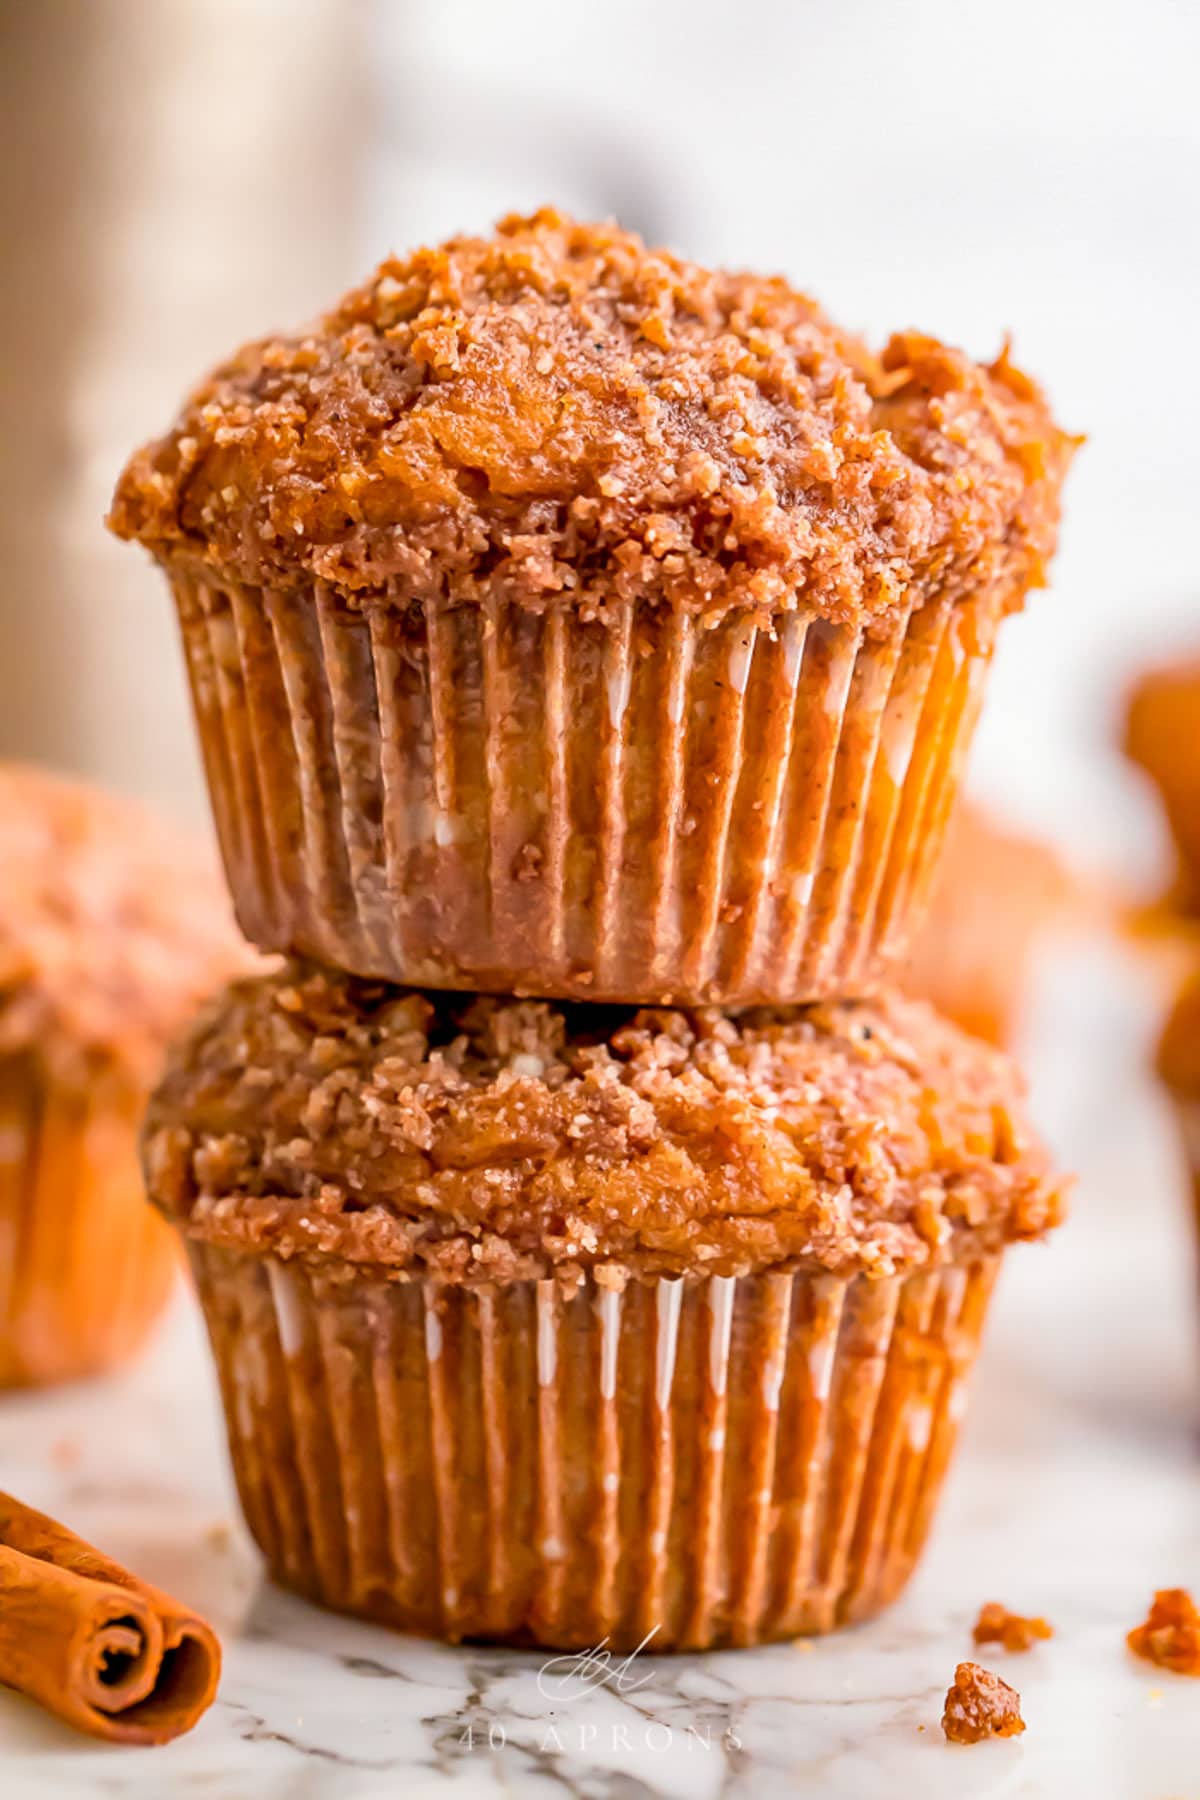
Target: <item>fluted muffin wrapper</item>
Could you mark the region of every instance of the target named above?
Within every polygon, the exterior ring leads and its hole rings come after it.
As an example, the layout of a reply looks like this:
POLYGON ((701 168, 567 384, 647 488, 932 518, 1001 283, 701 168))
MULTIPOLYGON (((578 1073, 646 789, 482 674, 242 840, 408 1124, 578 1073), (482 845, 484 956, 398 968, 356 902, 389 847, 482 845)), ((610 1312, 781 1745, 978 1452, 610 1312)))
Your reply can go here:
POLYGON ((294 592, 216 586, 176 574, 174 582, 212 805, 241 925, 259 947, 308 955, 349 971, 415 985, 632 1002, 778 1003, 870 989, 905 951, 923 905, 983 691, 1000 609, 994 595, 900 611, 876 634, 795 614, 766 629, 732 616, 709 628, 688 614, 632 603, 597 622, 557 608, 538 613, 513 603, 349 610, 321 585, 294 592))
POLYGON ((473 1287, 379 1279, 192 1242, 190 1252, 221 1379, 233 1464, 247 1520, 276 1579, 324 1604, 428 1636, 576 1647, 600 1642, 662 1650, 748 1644, 826 1630, 873 1613, 897 1595, 920 1555, 954 1440, 999 1258, 903 1278, 843 1280, 803 1273, 568 1286, 552 1279, 473 1287))
POLYGON ((138 1349, 163 1310, 180 1270, 174 1234, 146 1203, 136 1144, 145 1095, 113 1075, 76 1086, 56 1077, 31 1056, 0 1058, 0 1387, 58 1382, 80 1377, 120 1364, 138 1349))

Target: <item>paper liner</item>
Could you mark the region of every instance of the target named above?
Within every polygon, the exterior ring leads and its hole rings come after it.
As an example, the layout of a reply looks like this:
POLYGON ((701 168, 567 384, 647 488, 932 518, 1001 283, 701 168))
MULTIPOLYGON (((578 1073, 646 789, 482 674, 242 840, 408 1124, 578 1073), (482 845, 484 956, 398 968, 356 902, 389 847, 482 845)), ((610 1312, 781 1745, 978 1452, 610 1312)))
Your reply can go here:
POLYGON ((419 985, 624 1001, 782 1002, 869 989, 905 950, 924 900, 980 702, 999 614, 994 599, 924 606, 875 636, 798 615, 780 620, 774 635, 733 617, 708 630, 687 615, 631 605, 603 623, 510 605, 348 612, 322 586, 291 594, 178 580, 175 589, 216 823, 242 927, 261 948, 303 953, 353 972, 419 985))
POLYGON ((826 1630, 876 1612, 903 1587, 922 1548, 955 1434, 998 1260, 890 1281, 784 1274, 565 1288, 552 1280, 470 1288, 365 1279, 193 1243, 190 1250, 220 1375, 233 1462, 246 1517, 276 1579, 327 1605, 425 1635, 574 1647, 600 1642, 661 1650, 747 1644, 826 1630))
POLYGON ((136 1143, 145 1096, 113 1078, 82 1092, 53 1082, 30 1057, 0 1060, 0 1387, 68 1380, 111 1367, 135 1353, 165 1306, 180 1266, 172 1232, 146 1203, 136 1143))

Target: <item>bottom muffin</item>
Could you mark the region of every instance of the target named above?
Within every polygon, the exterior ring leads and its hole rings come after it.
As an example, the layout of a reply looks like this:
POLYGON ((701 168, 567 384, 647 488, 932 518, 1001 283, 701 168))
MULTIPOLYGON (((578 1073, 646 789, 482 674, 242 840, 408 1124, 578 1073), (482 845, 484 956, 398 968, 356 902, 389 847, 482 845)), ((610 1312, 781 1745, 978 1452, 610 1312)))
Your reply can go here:
POLYGON ((248 1521, 278 1579, 327 1604, 430 1635, 574 1647, 598 1641, 666 1650, 761 1642, 863 1618, 896 1595, 919 1556, 954 1439, 996 1269, 1006 1242, 1040 1235, 1060 1219, 1062 1187, 1024 1123, 1012 1065, 914 1003, 895 998, 742 1014, 592 1008, 409 993, 298 967, 229 988, 179 1049, 148 1114, 145 1155, 150 1194, 186 1234, 220 1374, 235 1472, 248 1521))

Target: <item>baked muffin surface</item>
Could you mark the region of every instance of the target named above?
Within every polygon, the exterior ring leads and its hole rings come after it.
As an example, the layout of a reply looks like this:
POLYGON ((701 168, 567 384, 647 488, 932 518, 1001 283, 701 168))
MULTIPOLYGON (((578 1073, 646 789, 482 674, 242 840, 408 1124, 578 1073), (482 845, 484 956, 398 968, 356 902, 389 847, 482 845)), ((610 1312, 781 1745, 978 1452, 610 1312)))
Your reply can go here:
POLYGON ((517 1279, 573 1267, 621 1272, 729 1274, 780 1266, 892 1275, 1041 1234, 1062 1216, 1062 1186, 1022 1115, 1019 1080, 1008 1060, 945 1024, 924 1004, 894 998, 743 1013, 584 1007, 403 992, 297 965, 226 989, 178 1050, 148 1113, 145 1149, 151 1196, 195 1236, 235 1248, 443 1274, 449 1280, 517 1279))
POLYGON ((762 616, 802 606, 838 623, 880 619, 900 605, 998 582, 1011 606, 1041 580, 1057 534, 1058 491, 1075 443, 1055 427, 1039 391, 1004 355, 986 367, 918 332, 896 334, 878 357, 783 280, 705 270, 613 226, 580 224, 550 210, 503 220, 492 238, 464 238, 388 261, 306 333, 251 343, 195 391, 171 432, 133 457, 119 482, 110 522, 120 536, 142 540, 160 559, 221 579, 280 586, 319 580, 344 599, 480 601, 491 597, 602 612, 609 603, 652 597, 714 617, 736 607, 762 616))

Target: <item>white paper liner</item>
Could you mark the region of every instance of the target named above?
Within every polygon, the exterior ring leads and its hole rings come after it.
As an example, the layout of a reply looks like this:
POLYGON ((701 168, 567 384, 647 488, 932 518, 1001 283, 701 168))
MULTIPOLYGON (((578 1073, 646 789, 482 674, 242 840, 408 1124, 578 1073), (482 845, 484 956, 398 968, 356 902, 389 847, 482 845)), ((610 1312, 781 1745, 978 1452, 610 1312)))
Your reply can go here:
POLYGON ((411 984, 633 1002, 777 1003, 869 989, 903 953, 919 918, 984 687, 998 616, 994 600, 926 606, 873 635, 797 615, 761 631, 734 617, 708 630, 687 615, 630 605, 603 623, 510 605, 348 612, 321 586, 295 593, 219 588, 178 578, 175 587, 214 812, 240 921, 261 948, 304 953, 351 971, 411 984))
POLYGON ((384 1280, 253 1257, 198 1243, 190 1249, 221 1379, 234 1467, 248 1523, 278 1579, 328 1605, 427 1635, 574 1647, 608 1640, 615 1647, 691 1648, 747 1644, 826 1630, 873 1613, 899 1593, 921 1551, 957 1429, 998 1260, 884 1281, 790 1274, 565 1288, 553 1280, 471 1288, 384 1280))

